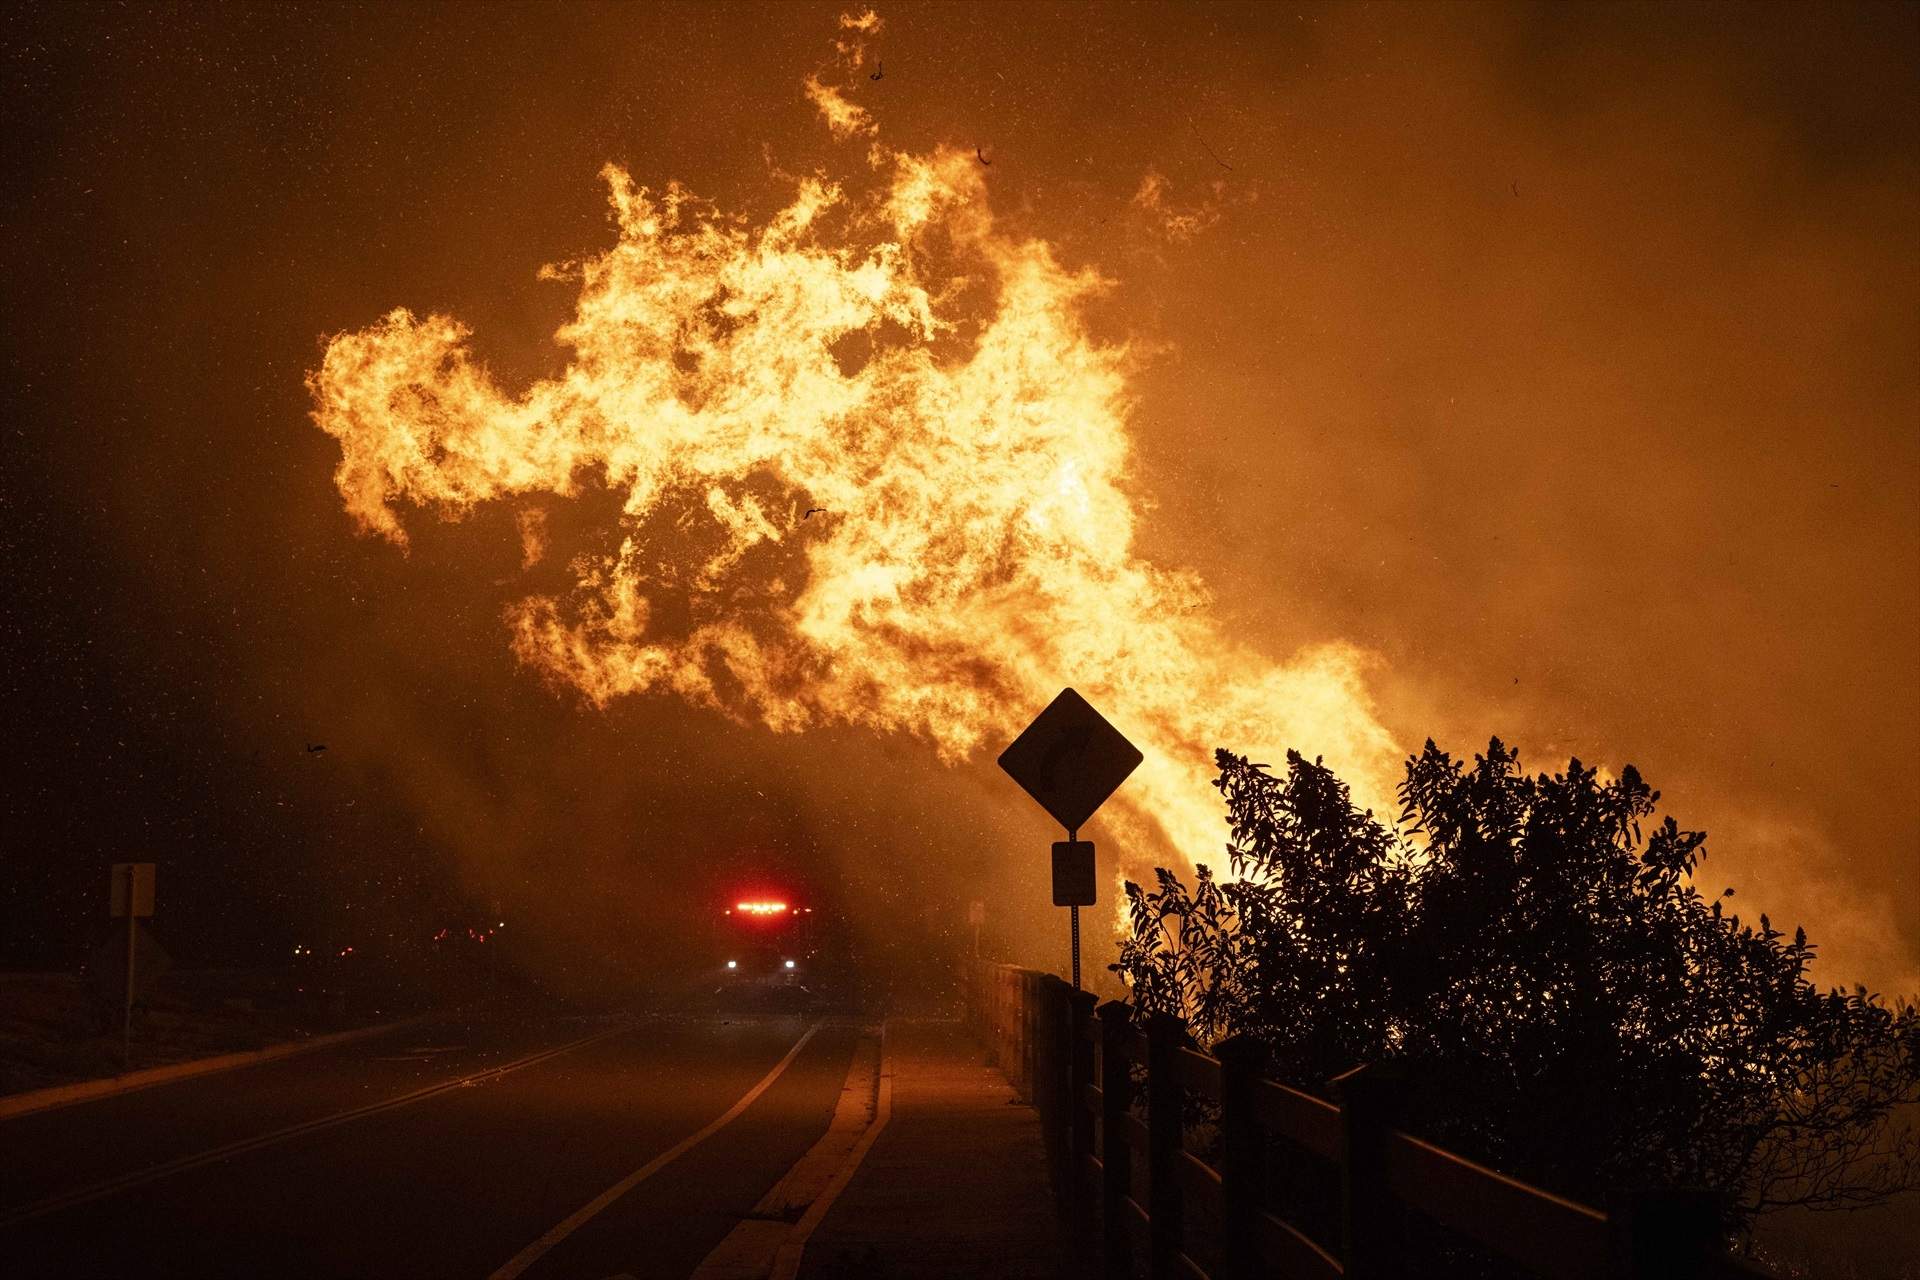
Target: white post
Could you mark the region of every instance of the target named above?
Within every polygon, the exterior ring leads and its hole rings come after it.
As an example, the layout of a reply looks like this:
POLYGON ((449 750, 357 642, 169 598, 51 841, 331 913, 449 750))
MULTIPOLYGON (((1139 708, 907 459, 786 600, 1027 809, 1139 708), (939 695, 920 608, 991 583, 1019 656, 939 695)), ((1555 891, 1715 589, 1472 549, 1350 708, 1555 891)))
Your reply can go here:
POLYGON ((137 919, 135 899, 137 864, 129 863, 127 867, 126 905, 128 923, 123 1018, 123 1073, 130 1068, 131 1019, 133 1004, 136 967, 135 950, 137 919))

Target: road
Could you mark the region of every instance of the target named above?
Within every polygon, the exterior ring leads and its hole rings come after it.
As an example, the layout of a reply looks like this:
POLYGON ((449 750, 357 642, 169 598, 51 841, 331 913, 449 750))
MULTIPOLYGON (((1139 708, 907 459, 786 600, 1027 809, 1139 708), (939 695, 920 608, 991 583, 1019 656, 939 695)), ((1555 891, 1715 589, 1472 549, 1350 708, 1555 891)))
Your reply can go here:
POLYGON ((350 1045, 0 1122, 0 1273, 12 1277, 463 1277, 685 1277, 825 1131, 862 1033, 854 1021, 798 1015, 681 1015, 586 1019, 513 1017, 417 1027, 350 1045), (608 1201, 582 1221, 578 1211, 599 1199, 608 1201))

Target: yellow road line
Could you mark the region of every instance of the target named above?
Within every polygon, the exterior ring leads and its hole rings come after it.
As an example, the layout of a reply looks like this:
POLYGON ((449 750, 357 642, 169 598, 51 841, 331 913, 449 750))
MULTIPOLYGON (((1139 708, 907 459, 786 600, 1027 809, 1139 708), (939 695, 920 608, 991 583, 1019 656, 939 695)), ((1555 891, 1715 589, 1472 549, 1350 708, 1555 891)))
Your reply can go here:
POLYGON ((794 1227, 775 1257, 769 1280, 795 1280, 807 1242, 850 1181, 890 1119, 892 1108, 893 1078, 884 1022, 882 1026, 880 1072, 874 1119, 842 1167, 794 1227))
POLYGON ((583 1225, 635 1187, 732 1122, 777 1081, 824 1024, 816 1021, 799 1039, 773 1069, 719 1117, 610 1187, 550 1230, 492 1273, 488 1280, 514 1280, 583 1225))
POLYGON ((879 1026, 863 1033, 852 1054, 842 1091, 824 1135, 816 1141, 694 1270, 688 1280, 766 1280, 781 1247, 789 1241, 796 1220, 826 1191, 875 1120, 881 1061, 879 1026))

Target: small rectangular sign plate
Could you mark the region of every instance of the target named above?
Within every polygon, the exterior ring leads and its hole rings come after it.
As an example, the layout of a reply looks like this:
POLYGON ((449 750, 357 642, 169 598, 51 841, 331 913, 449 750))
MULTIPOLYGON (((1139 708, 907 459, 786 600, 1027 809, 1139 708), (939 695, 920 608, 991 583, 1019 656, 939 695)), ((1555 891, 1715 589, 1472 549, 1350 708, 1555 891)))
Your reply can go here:
POLYGON ((1094 845, 1091 841, 1063 841, 1052 844, 1053 902, 1055 906, 1090 906, 1096 903, 1096 881, 1094 845))
POLYGON ((147 918, 154 915, 155 863, 118 863, 112 865, 110 883, 110 913, 112 918, 126 918, 129 914, 129 888, 131 887, 131 914, 137 918, 147 918))

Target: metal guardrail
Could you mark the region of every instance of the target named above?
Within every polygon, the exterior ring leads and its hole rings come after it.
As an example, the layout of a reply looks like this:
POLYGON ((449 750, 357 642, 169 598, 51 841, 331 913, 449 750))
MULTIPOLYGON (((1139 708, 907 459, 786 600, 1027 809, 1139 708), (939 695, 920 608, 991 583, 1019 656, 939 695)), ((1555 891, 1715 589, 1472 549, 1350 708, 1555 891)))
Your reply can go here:
POLYGON ((1449 1235, 1469 1241, 1546 1280, 1766 1280, 1767 1271, 1721 1253, 1712 1201, 1699 1193, 1671 1191, 1634 1195, 1611 1214, 1553 1195, 1398 1130, 1391 1123, 1400 1082, 1389 1068, 1361 1068, 1334 1081, 1338 1104, 1262 1077, 1262 1046, 1244 1037, 1222 1042, 1215 1057, 1196 1050, 1178 1018, 1157 1017, 1138 1027, 1128 1006, 1074 990, 1053 974, 977 962, 968 973, 968 1015, 975 1031, 1018 1092, 1039 1110, 1056 1197, 1088 1261, 1110 1280, 1129 1280, 1139 1273, 1196 1280, 1251 1280, 1255 1277, 1379 1277, 1429 1274, 1407 1241, 1403 1214, 1410 1209, 1449 1235), (1271 1203, 1269 1173, 1288 1150, 1332 1166, 1339 1181, 1338 1240, 1319 1240, 1271 1203), (1216 1109, 1218 1134, 1211 1161, 1184 1149, 1189 1101, 1196 1098, 1216 1109))

